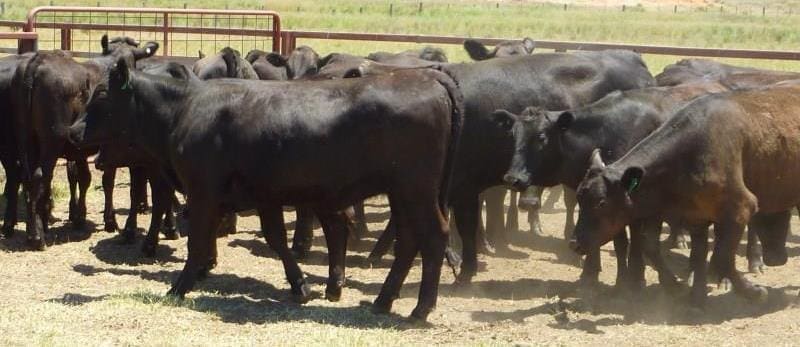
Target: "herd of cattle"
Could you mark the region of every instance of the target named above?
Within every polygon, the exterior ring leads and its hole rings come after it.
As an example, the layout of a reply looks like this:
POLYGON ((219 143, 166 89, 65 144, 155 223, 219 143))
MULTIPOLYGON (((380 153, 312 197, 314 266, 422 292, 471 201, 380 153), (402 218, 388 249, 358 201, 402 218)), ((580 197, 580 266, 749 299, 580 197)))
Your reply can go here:
POLYGON ((679 61, 654 78, 639 55, 629 51, 534 53, 534 40, 507 41, 490 50, 474 40, 463 44, 475 62, 452 65, 436 47, 398 53, 377 52, 365 57, 334 53, 321 58, 311 47, 301 46, 287 56, 255 50, 244 56, 229 47, 186 66, 155 55, 158 43, 102 37, 102 56, 79 62, 60 50, 0 58, 0 157, 6 173, 6 207, 2 235, 12 237, 17 219, 19 185, 25 186, 27 244, 43 251, 52 207, 50 186, 57 158, 66 157, 70 191, 69 220, 77 227, 84 225, 90 174, 87 158, 99 152, 94 163, 103 171, 105 230, 117 232, 112 197, 115 168, 131 168, 131 208, 121 236, 126 243, 136 241, 136 214, 147 207, 147 181, 152 191, 152 219, 141 249, 146 256, 154 256, 160 233, 176 240, 175 191, 185 194, 189 258, 169 293, 182 297, 217 264, 216 236, 236 231, 236 212, 256 211, 269 246, 280 256, 295 300, 305 303, 312 295, 297 261, 309 251, 314 215, 321 223, 329 251, 328 300, 339 300, 344 283, 346 244, 366 232, 362 200, 374 195, 387 194, 392 216, 369 259, 379 259, 395 243, 395 259, 373 307, 376 312, 389 312, 418 252, 422 258, 422 281, 413 318, 424 320, 435 306, 441 271, 445 258, 465 286, 477 272, 477 250, 506 250, 505 229, 516 229, 517 205, 515 192, 506 224, 503 203, 507 186, 523 192, 519 205, 528 207, 532 231, 539 231, 537 212, 542 187, 564 185, 568 212, 564 236, 573 250, 587 256, 580 281, 589 286, 598 282, 600 246, 613 239, 618 266, 617 285, 636 290, 644 287, 644 255, 651 262, 665 288, 674 289, 680 285, 660 254, 661 223, 669 223, 673 243, 687 230, 691 237, 692 303, 701 306, 705 300, 709 227, 714 223, 714 248, 710 269, 732 282, 735 292, 757 301, 765 298, 767 291, 746 281, 735 268, 735 250, 747 226, 750 271, 785 263, 790 211, 800 200, 800 97, 800 74, 737 67, 700 59, 679 61), (282 207, 295 205, 298 217, 293 243, 289 249, 282 207), (448 248, 450 209, 462 244, 461 255, 448 248), (480 214, 484 199, 487 213, 485 228, 480 214), (571 213, 580 204, 577 225, 571 213))

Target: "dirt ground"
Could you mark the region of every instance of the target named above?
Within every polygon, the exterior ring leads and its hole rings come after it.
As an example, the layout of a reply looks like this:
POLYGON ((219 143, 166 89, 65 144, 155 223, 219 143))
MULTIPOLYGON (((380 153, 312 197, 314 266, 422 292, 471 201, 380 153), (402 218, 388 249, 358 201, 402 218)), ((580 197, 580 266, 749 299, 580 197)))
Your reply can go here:
MULTIPOLYGON (((547 237, 532 237, 524 215, 520 217, 521 233, 512 236, 513 257, 480 256, 481 270, 470 287, 453 286, 453 275, 444 271, 437 310, 430 317, 428 326, 410 325, 404 319, 416 303, 420 266, 414 267, 390 316, 373 315, 362 303, 373 301, 387 273, 390 256, 376 268, 367 267, 364 260, 388 216, 385 199, 371 199, 367 206, 371 234, 364 245, 348 252, 348 280, 341 302, 331 303, 320 297, 304 305, 292 304, 280 262, 262 240, 256 218, 241 218, 237 234, 218 240, 220 265, 181 302, 163 296, 184 264, 187 240, 161 241, 155 260, 141 257, 137 246, 119 244, 114 235, 101 231, 102 194, 99 173, 94 173, 89 206, 92 233, 74 230, 60 221, 55 223, 46 252, 29 252, 24 245, 24 224, 19 224, 14 238, 0 240, 0 345, 263 345, 267 343, 285 345, 512 345, 654 345, 665 344, 694 345, 794 345, 800 342, 794 302, 798 293, 800 257, 792 257, 784 267, 768 268, 764 274, 747 276, 756 282, 770 287, 768 300, 763 303, 749 302, 714 286, 705 311, 694 310, 686 304, 685 292, 670 296, 658 284, 654 270, 647 268, 648 287, 640 296, 612 291, 615 269, 610 246, 603 248, 602 288, 590 296, 574 284, 581 270, 560 236, 564 217, 562 205, 542 216, 547 237)), ((325 243, 318 228, 311 258, 301 265, 318 293, 322 293, 327 272, 325 243)), ((127 175, 119 175, 116 203, 120 225, 127 205, 127 175)), ((688 264, 687 251, 666 251, 673 269, 685 277, 688 264)), ((788 244, 790 256, 800 254, 800 238, 792 235, 788 244)), ((59 198, 54 216, 66 220, 66 200, 59 198)), ((57 174, 57 191, 64 189, 65 175, 61 166, 57 174)), ((146 226, 150 216, 140 216, 139 226, 146 226)), ((737 267, 746 269, 745 259, 740 255, 737 267)), ((293 220, 293 213, 287 212, 287 221, 293 220)))

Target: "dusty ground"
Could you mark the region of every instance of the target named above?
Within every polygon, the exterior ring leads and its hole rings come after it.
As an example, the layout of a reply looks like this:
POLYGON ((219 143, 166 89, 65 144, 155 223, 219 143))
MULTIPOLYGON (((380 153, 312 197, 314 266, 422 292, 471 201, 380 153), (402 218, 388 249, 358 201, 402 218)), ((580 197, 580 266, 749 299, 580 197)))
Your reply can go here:
MULTIPOLYGON (((413 269, 392 316, 373 316, 360 302, 373 301, 388 270, 388 260, 376 269, 362 265, 374 238, 386 223, 387 210, 383 199, 374 199, 367 205, 372 233, 366 247, 349 252, 348 282, 341 302, 331 303, 319 298, 303 306, 291 303, 281 265, 260 236, 255 218, 242 218, 238 234, 219 240, 219 265, 207 280, 199 284, 186 301, 178 302, 162 297, 182 267, 186 252, 185 239, 162 242, 156 259, 141 258, 137 247, 119 245, 113 235, 99 230, 88 234, 57 221, 47 252, 29 252, 24 246, 23 224, 17 225, 18 234, 9 240, 0 240, 0 345, 263 345, 270 342, 285 345, 395 345, 464 344, 644 345, 675 344, 792 345, 800 342, 794 302, 800 283, 797 257, 791 258, 786 266, 768 269, 764 275, 749 276, 758 283, 771 287, 767 303, 751 303, 721 290, 713 289, 706 312, 690 311, 684 298, 667 295, 655 282, 655 273, 648 268, 649 285, 642 296, 611 293, 615 269, 608 246, 603 253, 604 270, 601 279, 606 285, 595 298, 580 295, 574 283, 580 271, 560 236, 564 214, 559 211, 542 216, 548 237, 540 238, 527 233, 528 225, 521 217, 521 233, 513 238, 514 257, 480 257, 482 269, 470 288, 454 287, 452 274, 443 275, 438 308, 430 317, 430 326, 410 326, 403 320, 416 302, 420 267, 413 269)), ((318 293, 323 292, 324 277, 327 273, 324 240, 318 235, 311 259, 302 264, 318 293)), ((101 190, 92 188, 89 220, 101 223, 101 190)), ((686 251, 668 253, 673 268, 684 276, 688 263, 686 251)), ((120 180, 117 191, 118 208, 126 206, 127 184, 120 180)), ((790 238, 790 256, 800 253, 800 238, 790 238)), ((58 201, 55 216, 66 219, 66 202, 58 201)), ((56 191, 63 191, 64 173, 59 168, 56 191)), ((143 215, 138 225, 147 225, 149 215, 143 215)), ((738 258, 739 269, 745 269, 744 258, 738 258)), ((95 172, 94 185, 100 184, 99 175, 95 172)), ((120 209, 117 221, 125 222, 120 209)))

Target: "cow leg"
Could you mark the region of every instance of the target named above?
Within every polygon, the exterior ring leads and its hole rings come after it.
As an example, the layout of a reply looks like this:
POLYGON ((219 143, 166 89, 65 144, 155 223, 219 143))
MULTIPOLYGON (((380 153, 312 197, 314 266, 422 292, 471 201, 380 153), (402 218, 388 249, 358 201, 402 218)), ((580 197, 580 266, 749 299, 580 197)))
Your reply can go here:
POLYGON ((167 204, 163 221, 163 227, 162 231, 166 240, 176 240, 180 238, 180 234, 177 229, 176 216, 176 211, 179 206, 179 204, 175 202, 176 200, 174 195, 175 191, 167 181, 162 181, 166 188, 167 193, 162 196, 168 198, 168 200, 161 203, 167 204))
MULTIPOLYGON (((643 255, 643 245, 644 241, 643 228, 641 221, 635 221, 631 227, 630 248, 627 255, 628 265, 628 270, 627 275, 623 279, 627 282, 628 288, 635 292, 639 292, 645 287, 646 283, 644 276, 645 274, 645 265, 643 255)), ((618 276, 618 287, 621 283, 618 276)), ((619 251, 616 250, 616 241, 615 244, 615 253, 619 251)), ((618 260, 620 255, 617 254, 618 260)), ((626 254, 622 254, 623 258, 626 254)))
MULTIPOLYGON (((147 234, 142 245, 142 252, 147 257, 154 257, 159 238, 159 231, 162 227, 167 228, 167 223, 163 223, 166 214, 171 213, 172 197, 173 191, 170 189, 169 184, 156 175, 152 175, 150 181, 152 193, 153 205, 150 223, 147 234)), ((165 230, 165 236, 169 233, 174 237, 178 236, 173 223, 171 232, 165 230)))
POLYGON ((42 159, 39 166, 33 169, 29 184, 27 189, 28 193, 28 221, 26 227, 28 237, 27 241, 30 246, 37 250, 44 250, 46 247, 44 235, 48 228, 49 217, 50 213, 49 207, 50 203, 50 187, 57 157, 54 150, 52 154, 47 152, 43 153, 42 159))
POLYGON ((519 213, 518 202, 518 198, 519 192, 512 190, 509 192, 510 200, 509 207, 507 212, 506 219, 506 225, 505 230, 506 234, 516 233, 519 232, 519 222, 518 217, 519 213))
POLYGON ((147 169, 143 167, 130 167, 129 171, 130 173, 130 189, 132 190, 131 197, 135 199, 132 202, 132 207, 136 208, 138 213, 145 213, 149 209, 147 195, 147 179, 148 181, 147 169))
POLYGON ((354 234, 355 236, 355 240, 362 240, 368 235, 369 231, 367 224, 365 213, 364 201, 362 200, 357 203, 353 205, 354 215, 353 220, 355 224, 354 234))
POLYGON ((76 216, 78 208, 78 191, 77 193, 78 185, 78 174, 77 163, 74 161, 67 161, 66 169, 67 173, 68 185, 69 191, 68 220, 74 224, 77 217, 76 216))
POLYGON ((287 280, 290 283, 292 296, 294 301, 300 303, 307 303, 311 298, 311 290, 297 262, 288 247, 288 241, 283 218, 283 214, 281 206, 266 206, 258 209, 260 219, 264 236, 270 248, 277 253, 283 264, 287 280))
POLYGON ((758 216, 752 219, 747 231, 747 237, 746 256, 748 260, 748 270, 752 273, 763 273, 765 266, 763 260, 762 261, 763 255, 762 248, 759 242, 757 231, 752 227, 764 227, 770 225, 754 225, 760 222, 758 216))
POLYGON ((452 209, 458 232, 462 241, 462 264, 461 269, 456 281, 460 283, 469 283, 477 272, 477 263, 476 234, 478 230, 478 217, 480 213, 479 206, 480 201, 477 193, 471 194, 466 193, 458 199, 454 199, 452 209))
POLYGON ((2 229, 2 233, 4 237, 9 238, 13 235, 15 227, 17 223, 18 197, 20 182, 20 169, 15 160, 4 158, 2 163, 6 174, 6 181, 4 189, 4 194, 6 201, 6 205, 2 229))
POLYGON ((415 257, 418 252, 418 240, 415 236, 415 230, 412 230, 412 224, 408 215, 412 211, 406 210, 412 207, 407 204, 399 204, 396 198, 390 195, 389 198, 397 232, 395 247, 395 258, 393 262, 389 273, 381 288, 380 292, 373 304, 373 312, 380 313, 386 313, 390 312, 394 300, 398 298, 401 287, 406 278, 415 257))
POLYGON ((185 294, 193 288, 197 280, 204 278, 207 274, 216 264, 216 233, 221 220, 221 213, 215 203, 218 200, 205 197, 190 196, 187 204, 190 211, 188 225, 190 229, 188 233, 188 255, 184 268, 176 281, 168 292, 168 295, 173 295, 183 298, 185 294))
POLYGON ((301 260, 306 258, 311 248, 313 239, 313 225, 314 215, 313 210, 305 207, 296 206, 295 210, 296 214, 296 225, 291 250, 295 259, 301 260))
POLYGON ((735 253, 745 228, 745 225, 731 221, 715 224, 715 235, 717 244, 715 247, 715 253, 711 260, 712 265, 720 276, 721 279, 728 278, 731 282, 736 293, 751 300, 762 300, 766 298, 767 292, 765 288, 754 285, 743 277, 736 269, 735 264, 735 253))
POLYGON ((436 306, 438 297, 438 287, 440 282, 442 265, 448 238, 448 229, 447 222, 437 205, 435 199, 431 199, 431 205, 427 209, 423 206, 414 206, 420 209, 411 220, 415 222, 415 232, 413 237, 422 238, 416 242, 420 251, 422 259, 422 276, 417 305, 411 313, 411 318, 425 321, 436 306))
POLYGON ((487 238, 490 244, 494 246, 496 252, 508 251, 508 241, 504 232, 504 202, 507 190, 505 187, 498 186, 487 189, 483 194, 486 202, 486 225, 485 229, 487 238))
POLYGON ((565 206, 566 210, 566 219, 565 223, 564 234, 565 240, 570 240, 574 231, 575 227, 575 220, 574 215, 575 209, 577 205, 577 201, 576 192, 572 189, 562 185, 563 189, 565 206))
POLYGON ((676 277, 667 264, 661 253, 660 242, 660 238, 662 221, 658 220, 647 220, 642 222, 643 229, 641 231, 644 238, 643 251, 652 264, 653 268, 658 272, 659 283, 669 291, 675 291, 680 285, 676 277))
POLYGON ((541 197, 543 193, 543 188, 538 186, 531 186, 521 196, 519 202, 519 207, 528 212, 528 221, 530 226, 530 230, 536 235, 543 236, 544 234, 542 230, 540 221, 541 197))
POLYGON ((383 256, 387 253, 394 242, 396 237, 395 217, 392 215, 383 233, 379 237, 373 249, 370 253, 368 257, 368 261, 373 265, 378 263, 383 256))
POLYGON ((691 240, 690 264, 693 281, 690 293, 690 304, 695 307, 703 308, 707 295, 707 271, 708 269, 706 261, 708 253, 708 226, 693 226, 689 228, 691 240))
POLYGON ((236 232, 237 222, 238 218, 237 214, 233 212, 227 212, 223 214, 221 222, 217 229, 217 237, 221 237, 237 233, 236 232))
POLYGON ((104 228, 106 232, 116 232, 118 228, 115 216, 115 211, 113 200, 114 185, 115 185, 116 168, 105 168, 102 175, 102 184, 105 202, 104 207, 103 214, 104 228))
POLYGON ((130 178, 129 196, 130 206, 128 212, 128 214, 124 228, 122 232, 122 244, 131 244, 135 242, 136 235, 138 232, 138 216, 139 210, 137 203, 138 196, 141 189, 138 185, 142 184, 139 179, 134 179, 134 168, 129 168, 130 178))
MULTIPOLYGON (((560 197, 562 192, 566 192, 567 187, 562 185, 557 185, 559 186, 554 186, 549 188, 549 192, 548 197, 542 204, 541 210, 551 211, 555 210, 555 206, 558 201, 560 197)), ((566 195, 565 198, 566 201, 566 195)))
POLYGON ((347 221, 348 217, 342 212, 333 212, 317 211, 316 213, 322 226, 329 252, 329 275, 326 287, 326 299, 333 302, 339 301, 342 293, 342 288, 345 282, 345 271, 346 267, 345 260, 348 235, 351 231, 347 221))
POLYGON ((87 212, 86 196, 91 184, 91 172, 89 168, 88 162, 86 157, 82 157, 75 161, 77 172, 76 170, 78 181, 79 195, 77 203, 77 210, 73 219, 71 219, 74 227, 81 228, 85 225, 87 212))

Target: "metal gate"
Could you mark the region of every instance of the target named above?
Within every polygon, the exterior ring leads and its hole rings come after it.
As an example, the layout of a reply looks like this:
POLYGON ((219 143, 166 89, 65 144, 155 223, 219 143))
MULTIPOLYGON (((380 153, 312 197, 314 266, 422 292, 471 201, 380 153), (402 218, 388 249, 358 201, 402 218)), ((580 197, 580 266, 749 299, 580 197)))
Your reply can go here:
POLYGON ((38 41, 26 41, 21 45, 22 51, 63 49, 75 52, 74 56, 92 56, 100 53, 101 49, 99 42, 102 35, 107 34, 111 37, 120 36, 128 36, 141 41, 157 41, 160 45, 159 53, 164 56, 197 57, 199 50, 207 54, 216 52, 227 45, 244 53, 252 49, 261 49, 267 51, 280 51, 281 22, 279 14, 272 11, 248 10, 176 9, 154 8, 92 7, 45 6, 32 9, 29 13, 22 31, 38 33, 38 41))

